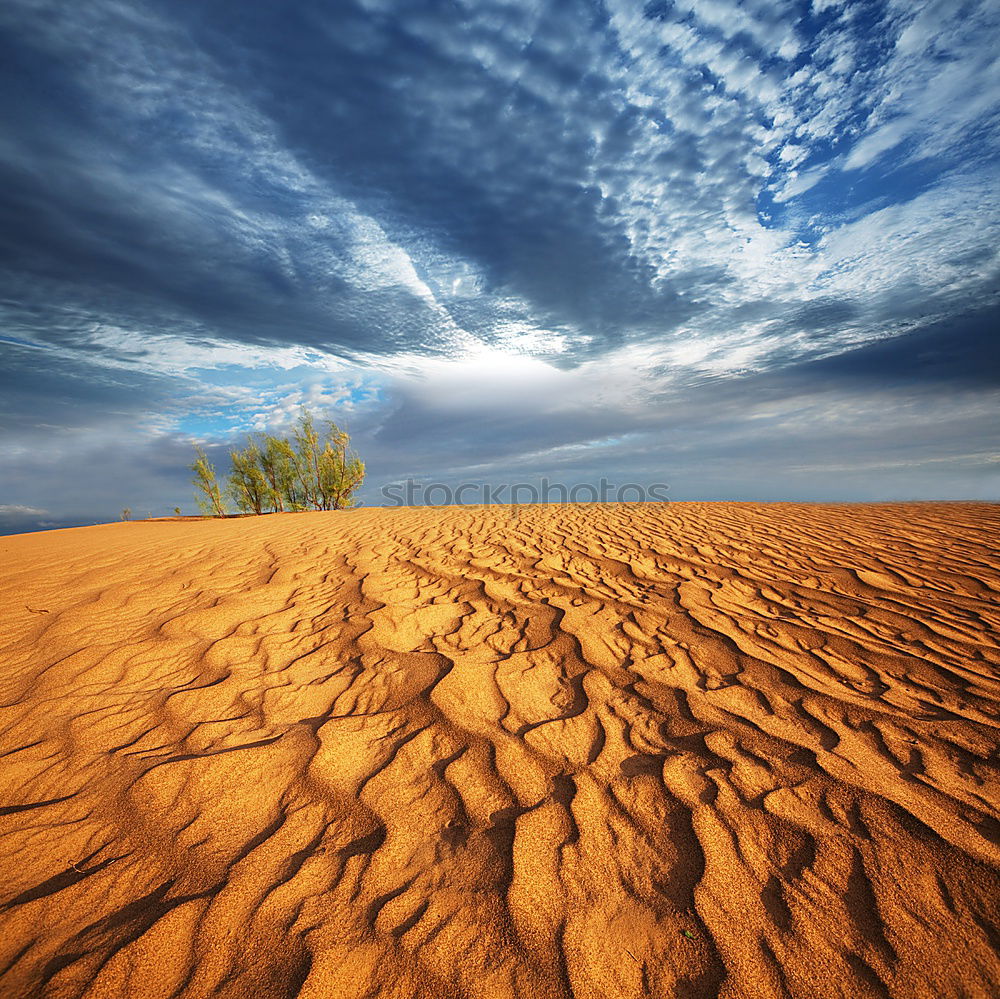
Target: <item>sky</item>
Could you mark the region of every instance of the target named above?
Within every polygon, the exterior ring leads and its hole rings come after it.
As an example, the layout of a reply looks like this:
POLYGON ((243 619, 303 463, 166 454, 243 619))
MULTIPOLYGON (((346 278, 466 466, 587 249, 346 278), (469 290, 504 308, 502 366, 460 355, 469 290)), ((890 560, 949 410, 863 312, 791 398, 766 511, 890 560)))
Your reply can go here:
POLYGON ((223 471, 228 449, 254 431, 285 429, 304 405, 346 426, 369 471, 360 502, 382 505, 392 484, 539 482, 665 484, 671 499, 801 500, 1000 499, 1000 7, 992 0, 650 0, 293 0, 269 3, 159 0, 6 0, 0 7, 0 71, 5 99, 0 141, 0 533, 114 520, 127 505, 136 517, 195 510, 188 466, 199 443, 223 471))

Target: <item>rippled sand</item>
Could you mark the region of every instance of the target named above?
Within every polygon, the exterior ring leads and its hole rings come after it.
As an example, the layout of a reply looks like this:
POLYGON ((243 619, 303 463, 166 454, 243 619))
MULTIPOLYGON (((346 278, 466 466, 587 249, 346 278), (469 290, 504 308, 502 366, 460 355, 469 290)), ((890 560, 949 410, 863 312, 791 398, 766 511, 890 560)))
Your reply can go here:
POLYGON ((371 511, 216 521, 134 523, 0 539, 0 993, 5 997, 609 997, 987 997, 998 990, 1000 638, 1000 506, 961 504, 873 506, 680 504, 371 511))

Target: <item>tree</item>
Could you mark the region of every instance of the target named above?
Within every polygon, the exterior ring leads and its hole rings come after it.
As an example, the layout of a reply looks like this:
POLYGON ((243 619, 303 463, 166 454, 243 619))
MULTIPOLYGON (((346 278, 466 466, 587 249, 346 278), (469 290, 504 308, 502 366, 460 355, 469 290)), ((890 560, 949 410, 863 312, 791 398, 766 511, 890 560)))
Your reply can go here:
POLYGON ((264 434, 264 446, 259 450, 261 468, 268 485, 268 501, 274 512, 284 512, 286 502, 294 509, 293 485, 295 480, 295 453, 288 441, 264 434))
POLYGON ((304 409, 293 433, 296 446, 295 455, 296 478, 301 488, 301 499, 304 506, 311 506, 317 510, 337 510, 353 504, 353 494, 363 481, 365 466, 351 449, 349 435, 332 421, 327 422, 325 436, 316 430, 313 416, 304 409))
POLYGON ((328 426, 328 438, 318 464, 318 488, 321 499, 322 509, 340 509, 353 504, 352 494, 360 486, 364 476, 365 466, 349 447, 349 436, 331 421, 328 426))
POLYGON ((320 473, 320 460, 319 435, 315 428, 313 418, 307 410, 303 410, 299 418, 298 425, 293 431, 293 438, 295 443, 294 460, 295 474, 300 493, 300 508, 304 509, 310 506, 317 510, 322 509, 319 491, 320 473))
POLYGON ((240 511, 261 515, 270 498, 270 487, 261 466, 261 451, 252 437, 244 450, 232 450, 230 454, 232 469, 229 479, 229 490, 240 511))
POLYGON ((225 510, 221 493, 216 477, 214 466, 209 462, 205 453, 201 447, 196 446, 196 461, 189 467, 196 474, 192 482, 198 489, 202 495, 197 495, 197 503, 202 512, 210 516, 225 516, 225 510))

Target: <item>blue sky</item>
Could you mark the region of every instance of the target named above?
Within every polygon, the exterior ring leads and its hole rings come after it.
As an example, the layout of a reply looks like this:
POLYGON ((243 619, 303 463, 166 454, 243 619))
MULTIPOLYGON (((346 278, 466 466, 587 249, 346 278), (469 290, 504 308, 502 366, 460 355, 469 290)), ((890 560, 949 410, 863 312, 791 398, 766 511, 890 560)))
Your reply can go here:
POLYGON ((125 504, 140 514, 193 507, 186 466, 195 441, 224 461, 225 447, 251 430, 284 426, 304 404, 346 423, 370 471, 363 500, 380 503, 380 487, 411 475, 430 482, 529 480, 667 482, 674 499, 787 499, 994 498, 1000 494, 998 435, 1000 9, 993 3, 566 0, 562 2, 349 0, 279 4, 10 0, 0 7, 0 72, 7 97, 0 146, 0 530, 114 519, 125 504))

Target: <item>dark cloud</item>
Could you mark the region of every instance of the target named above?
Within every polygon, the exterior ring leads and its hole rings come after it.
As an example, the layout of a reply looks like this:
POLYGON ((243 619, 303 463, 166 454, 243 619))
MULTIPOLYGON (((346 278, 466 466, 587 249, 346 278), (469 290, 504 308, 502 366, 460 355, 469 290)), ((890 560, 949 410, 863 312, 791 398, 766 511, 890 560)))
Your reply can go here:
POLYGON ((53 428, 70 428, 97 424, 105 420, 132 421, 173 399, 176 386, 170 379, 126 370, 115 370, 77 357, 65 357, 55 350, 0 343, 0 428, 24 442, 35 432, 47 433, 53 428))
POLYGON ((1000 307, 993 307, 953 317, 904 334, 898 335, 801 366, 803 376, 818 380, 823 379, 833 384, 863 382, 880 386, 936 384, 945 389, 949 384, 957 387, 1000 388, 1000 307))

